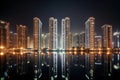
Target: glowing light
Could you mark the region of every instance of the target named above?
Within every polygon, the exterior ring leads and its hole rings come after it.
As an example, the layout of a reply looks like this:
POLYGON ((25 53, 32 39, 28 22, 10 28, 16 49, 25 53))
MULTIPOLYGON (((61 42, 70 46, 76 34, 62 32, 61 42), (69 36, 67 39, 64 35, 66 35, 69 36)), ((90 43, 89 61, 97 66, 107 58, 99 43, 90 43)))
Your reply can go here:
POLYGON ((19 48, 22 49, 23 49, 23 47, 19 48))
POLYGON ((109 50, 107 53, 108 54, 110 54, 109 50))
POLYGON ((5 22, 4 21, 0 21, 0 23, 4 24, 5 22))
POLYGON ((74 48, 75 52, 77 49, 78 48, 74 48))
POLYGON ((21 55, 23 55, 23 52, 21 52, 21 55))
POLYGON ((70 54, 72 54, 71 50, 69 53, 70 54))
POLYGON ((13 52, 13 55, 15 55, 15 52, 13 52))
POLYGON ((74 54, 76 55, 77 53, 75 50, 74 54))
POLYGON ((4 47, 2 46, 0 46, 0 49, 4 49, 4 47))
POLYGON ((112 66, 114 67, 114 69, 118 70, 120 67, 117 65, 112 66))
POLYGON ((1 56, 5 54, 3 53, 2 51, 0 54, 1 56))
POLYGON ((42 55, 44 55, 43 51, 41 54, 42 55))

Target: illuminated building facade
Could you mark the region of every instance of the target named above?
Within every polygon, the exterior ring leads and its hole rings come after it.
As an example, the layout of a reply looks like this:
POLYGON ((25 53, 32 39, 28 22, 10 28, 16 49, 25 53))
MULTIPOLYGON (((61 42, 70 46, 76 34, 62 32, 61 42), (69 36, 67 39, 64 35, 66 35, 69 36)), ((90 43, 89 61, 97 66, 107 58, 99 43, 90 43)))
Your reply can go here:
POLYGON ((35 17, 33 20, 33 39, 34 47, 32 48, 36 49, 34 50, 41 49, 41 42, 42 28, 42 23, 39 18, 35 17))
POLYGON ((14 33, 12 32, 10 32, 9 43, 9 48, 14 48, 14 33))
POLYGON ((79 42, 80 40, 79 33, 74 33, 73 36, 73 40, 72 44, 73 42, 73 47, 79 47, 79 42))
POLYGON ((103 31, 102 29, 103 33, 103 47, 106 48, 112 48, 112 26, 107 24, 103 25, 102 27, 103 31))
MULTIPOLYGON (((50 17, 49 20, 49 49, 56 50, 58 47, 58 29, 57 31, 58 27, 58 24, 57 19, 53 18, 55 17, 50 17)), ((58 68, 57 70, 58 64, 58 54, 55 52, 53 52, 53 77, 56 78, 57 78, 58 74, 58 68)))
POLYGON ((69 17, 65 17, 65 19, 62 19, 62 23, 61 36, 61 48, 64 49, 69 49, 70 47, 70 18, 69 17))
MULTIPOLYGON (((70 34, 70 18, 69 17, 65 17, 65 19, 62 19, 61 24, 62 28, 61 26, 61 48, 64 50, 68 50, 72 45, 73 44, 69 42, 72 42, 72 34, 70 34)), ((63 53, 61 53, 60 57, 61 55, 61 67, 62 75, 61 73, 62 78, 65 78, 66 76, 66 57, 65 59, 66 55, 64 51, 63 53)))
POLYGON ((44 48, 48 48, 49 44, 49 33, 44 33, 43 35, 42 33, 41 40, 42 40, 41 43, 42 46, 40 47, 44 48))
POLYGON ((17 25, 17 42, 18 40, 17 44, 18 42, 17 47, 20 48, 25 48, 23 49, 27 48, 27 27, 24 25, 17 25))
POLYGON ((95 18, 94 17, 90 17, 85 23, 85 48, 94 48, 94 38, 95 34, 94 30, 95 24, 95 18))
POLYGON ((13 36, 14 47, 12 48, 17 48, 18 41, 17 40, 17 33, 14 33, 13 36))
POLYGON ((31 37, 27 36, 27 48, 30 48, 30 38, 31 37))
POLYGON ((69 44, 69 48, 72 48, 73 40, 73 35, 70 31, 69 38, 69 43, 72 43, 70 44, 69 44))
POLYGON ((58 32, 57 27, 58 29, 58 24, 57 19, 53 18, 55 17, 50 17, 49 20, 49 35, 50 33, 49 42, 49 49, 57 49, 58 47, 58 32))
POLYGON ((114 32, 113 34, 113 38, 114 46, 115 48, 119 48, 120 47, 120 43, 119 39, 120 35, 120 32, 114 32))
POLYGON ((35 73, 34 79, 36 79, 36 80, 40 78, 42 73, 41 70, 41 65, 40 60, 41 62, 40 57, 41 42, 42 28, 42 23, 39 18, 35 17, 33 20, 33 42, 34 56, 34 75, 35 73))
POLYGON ((10 34, 9 30, 10 24, 7 22, 0 20, 0 46, 5 48, 9 48, 9 34, 10 34))
POLYGON ((49 48, 49 40, 50 34, 48 33, 46 33, 45 44, 45 48, 49 48))
POLYGON ((95 48, 102 48, 102 36, 95 36, 95 48))
POLYGON ((81 32, 79 36, 80 36, 79 39, 80 37, 80 41, 79 44, 80 42, 80 47, 85 47, 85 32, 81 32))

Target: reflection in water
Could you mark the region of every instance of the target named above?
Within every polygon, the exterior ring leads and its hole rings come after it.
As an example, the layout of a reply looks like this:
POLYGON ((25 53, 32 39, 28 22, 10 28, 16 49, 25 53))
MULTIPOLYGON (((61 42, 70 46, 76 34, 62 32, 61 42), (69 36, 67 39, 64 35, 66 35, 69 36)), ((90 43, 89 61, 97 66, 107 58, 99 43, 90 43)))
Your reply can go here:
POLYGON ((10 80, 21 80, 25 79, 34 80, 117 80, 120 78, 119 73, 120 75, 120 55, 119 53, 103 52, 91 52, 87 53, 80 51, 82 52, 62 52, 64 51, 54 52, 50 51, 51 52, 42 52, 24 53, 14 52, 13 54, 9 53, 7 53, 0 55, 0 76, 1 80, 3 79, 10 80))

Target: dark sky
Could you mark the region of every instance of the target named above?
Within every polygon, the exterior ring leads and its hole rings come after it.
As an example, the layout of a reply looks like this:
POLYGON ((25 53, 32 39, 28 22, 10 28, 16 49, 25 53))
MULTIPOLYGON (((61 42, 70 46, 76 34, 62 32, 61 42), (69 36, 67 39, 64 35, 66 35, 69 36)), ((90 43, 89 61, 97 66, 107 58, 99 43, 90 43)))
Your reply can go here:
POLYGON ((15 26, 17 24, 23 24, 29 27, 29 30, 32 30, 33 21, 32 21, 35 16, 39 17, 43 24, 43 32, 48 32, 48 23, 49 17, 53 16, 54 17, 58 19, 58 22, 59 26, 57 27, 61 27, 61 19, 66 17, 66 16, 70 17, 71 21, 71 31, 74 32, 79 32, 84 30, 84 24, 87 19, 91 16, 95 17, 95 28, 99 35, 100 29, 101 31, 101 26, 105 24, 109 24, 113 26, 113 30, 114 32, 117 28, 118 29, 120 30, 120 6, 118 1, 112 0, 15 0, 17 1, 9 0, 1 0, 0 5, 0 18, 1 20, 5 20, 11 23, 12 30, 15 26), (2 2, 3 1, 5 2, 2 2))

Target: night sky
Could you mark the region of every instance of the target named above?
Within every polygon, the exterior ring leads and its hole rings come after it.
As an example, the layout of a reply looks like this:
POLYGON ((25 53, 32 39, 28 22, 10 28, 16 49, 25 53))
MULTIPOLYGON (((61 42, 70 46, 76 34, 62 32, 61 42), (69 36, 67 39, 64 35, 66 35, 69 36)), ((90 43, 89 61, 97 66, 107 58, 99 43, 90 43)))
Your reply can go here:
POLYGON ((118 28, 120 31, 120 5, 118 1, 112 0, 15 0, 17 1, 9 0, 1 0, 0 5, 0 19, 3 20, 7 21, 11 23, 11 27, 14 32, 15 26, 17 24, 23 24, 27 26, 28 26, 30 31, 33 29, 33 18, 36 17, 40 18, 43 24, 43 32, 48 32, 48 24, 49 18, 53 16, 54 17, 58 19, 58 26, 60 29, 61 25, 61 19, 66 17, 66 16, 70 17, 71 21, 71 32, 79 32, 83 31, 85 26, 84 24, 87 19, 91 16, 95 17, 95 28, 97 33, 100 34, 101 26, 105 24, 109 24, 113 26, 113 31, 116 31, 118 28), (3 1, 5 2, 2 2, 3 1))

